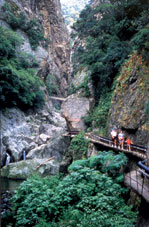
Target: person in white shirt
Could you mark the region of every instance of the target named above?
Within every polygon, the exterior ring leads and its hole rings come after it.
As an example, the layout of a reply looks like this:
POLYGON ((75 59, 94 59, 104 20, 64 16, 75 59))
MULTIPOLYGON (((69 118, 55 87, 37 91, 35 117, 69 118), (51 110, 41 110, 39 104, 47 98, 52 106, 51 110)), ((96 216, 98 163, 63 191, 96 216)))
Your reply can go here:
POLYGON ((118 135, 119 145, 123 150, 124 146, 124 132, 123 134, 122 129, 118 135))
POLYGON ((113 147, 113 143, 116 148, 117 144, 117 133, 116 129, 112 129, 111 133, 112 139, 112 143, 113 141, 112 145, 113 147))

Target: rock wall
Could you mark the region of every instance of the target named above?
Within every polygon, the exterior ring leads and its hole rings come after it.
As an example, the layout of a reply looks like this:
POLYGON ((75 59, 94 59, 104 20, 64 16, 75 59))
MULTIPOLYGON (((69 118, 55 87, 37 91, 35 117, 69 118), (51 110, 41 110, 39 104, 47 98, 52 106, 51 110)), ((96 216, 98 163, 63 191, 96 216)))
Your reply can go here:
POLYGON ((117 79, 116 86, 113 97, 112 101, 112 105, 109 116, 109 126, 108 124, 109 134, 112 127, 115 126, 119 129, 122 128, 124 131, 126 137, 130 137, 134 143, 142 145, 147 146, 148 142, 148 103, 148 90, 147 85, 148 71, 147 67, 145 63, 143 63, 141 55, 133 54, 128 61, 124 66, 120 75, 117 79))

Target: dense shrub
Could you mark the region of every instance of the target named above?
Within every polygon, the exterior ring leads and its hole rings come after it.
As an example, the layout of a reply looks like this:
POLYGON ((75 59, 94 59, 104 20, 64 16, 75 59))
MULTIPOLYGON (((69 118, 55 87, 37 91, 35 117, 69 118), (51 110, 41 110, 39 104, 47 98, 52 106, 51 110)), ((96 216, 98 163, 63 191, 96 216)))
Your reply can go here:
POLYGON ((112 152, 100 152, 99 156, 90 158, 90 159, 82 161, 83 165, 77 161, 72 164, 68 169, 72 172, 67 176, 60 179, 59 177, 45 178, 33 177, 22 183, 15 193, 12 199, 13 205, 13 212, 16 222, 16 226, 27 226, 25 227, 34 226, 38 227, 41 226, 49 227, 60 226, 78 226, 82 227, 89 226, 101 226, 105 227, 109 226, 120 227, 122 226, 127 227, 135 226, 136 218, 136 213, 132 211, 132 207, 126 205, 122 196, 127 191, 118 183, 122 182, 122 178, 119 172, 119 168, 127 162, 127 160, 124 154, 120 154, 116 155, 112 152))
POLYGON ((98 104, 93 110, 94 111, 89 112, 88 115, 83 118, 87 127, 88 127, 88 130, 92 130, 94 128, 98 128, 99 130, 99 134, 104 136, 106 133, 106 129, 108 120, 109 112, 111 106, 112 92, 107 92, 101 96, 101 97, 98 104))
POLYGON ((44 94, 40 87, 41 87, 42 83, 40 79, 36 74, 36 70, 35 69, 38 65, 34 57, 23 52, 20 52, 18 47, 19 47, 21 43, 21 39, 11 30, 0 27, 0 34, 1 32, 0 41, 0 97, 0 103, 1 107, 7 107, 16 106, 22 109, 25 109, 31 107, 41 107, 44 103, 44 94))
POLYGON ((88 148, 89 140, 85 139, 84 136, 84 132, 80 132, 79 134, 74 137, 71 141, 71 143, 69 147, 69 151, 73 153, 74 156, 78 154, 83 154, 81 155, 86 156, 88 148))
POLYGON ((23 31, 28 35, 29 39, 31 45, 33 50, 35 50, 39 44, 40 41, 44 41, 45 39, 43 34, 43 30, 42 26, 37 20, 33 18, 34 19, 27 20, 26 16, 21 12, 19 10, 17 7, 17 5, 15 8, 10 5, 9 3, 5 3, 2 8, 4 12, 4 17, 6 21, 11 27, 12 29, 17 30, 15 29, 20 29, 23 31))

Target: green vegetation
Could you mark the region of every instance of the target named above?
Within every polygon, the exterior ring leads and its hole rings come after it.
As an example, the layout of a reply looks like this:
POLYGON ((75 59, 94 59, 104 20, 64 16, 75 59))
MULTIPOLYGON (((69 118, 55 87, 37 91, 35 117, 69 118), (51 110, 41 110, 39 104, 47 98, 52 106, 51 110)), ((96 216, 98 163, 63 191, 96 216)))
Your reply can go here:
POLYGON ((89 140, 85 139, 84 136, 84 132, 80 132, 79 134, 74 137, 71 141, 71 143, 69 147, 69 153, 70 151, 73 155, 74 160, 77 159, 84 157, 86 157, 87 152, 88 148, 89 140))
POLYGON ((57 84, 56 79, 54 76, 55 75, 49 74, 46 79, 45 83, 49 94, 50 96, 56 94, 57 94, 58 90, 59 89, 57 84))
MULTIPOLYGON (((96 100, 98 100, 102 94, 104 94, 107 88, 111 89, 114 79, 119 72, 122 64, 128 56, 133 50, 143 51, 147 53, 149 47, 148 44, 148 36, 149 34, 147 17, 148 19, 148 9, 147 0, 129 0, 131 1, 123 0, 111 0, 107 2, 103 1, 98 5, 94 8, 88 6, 80 13, 80 17, 77 21, 73 26, 74 32, 71 37, 77 36, 83 41, 77 48, 74 54, 73 58, 74 66, 74 70, 79 68, 78 63, 79 62, 80 67, 88 67, 88 69, 91 73, 91 78, 93 82, 95 89, 96 100)), ((144 56, 147 56, 145 53, 144 56)))
POLYGON ((85 80, 78 86, 76 86, 72 83, 70 86, 70 88, 68 92, 69 95, 75 93, 79 90, 81 89, 81 94, 82 92, 84 97, 89 97, 90 96, 90 92, 88 84, 89 82, 89 76, 87 76, 83 79, 85 80))
POLYGON ((85 124, 87 125, 88 129, 88 130, 92 130, 93 128, 97 128, 99 129, 98 132, 100 135, 105 136, 106 134, 106 128, 108 120, 109 111, 112 103, 111 101, 112 97, 112 92, 106 92, 105 95, 102 95, 98 104, 94 109, 93 111, 89 112, 87 116, 84 117, 85 124))
POLYGON ((1 107, 7 107, 16 106, 22 109, 25 109, 31 107, 42 107, 44 103, 44 94, 40 87, 42 84, 42 82, 38 76, 36 76, 36 72, 35 68, 38 64, 34 57, 24 52, 20 52, 19 47, 22 41, 17 34, 10 30, 0 27, 0 35, 1 33, 0 40, 0 103, 1 107))
MULTIPOLYGON (((113 91, 117 83, 116 79, 125 65, 131 53, 142 54, 142 59, 146 65, 148 61, 148 54, 149 46, 148 39, 149 35, 148 22, 148 9, 147 0, 129 0, 131 1, 123 0, 111 0, 109 1, 101 1, 97 2, 96 8, 89 5, 80 13, 80 16, 76 23, 73 24, 72 38, 78 37, 80 44, 76 48, 73 55, 74 72, 76 72, 82 68, 87 68, 90 73, 90 78, 94 87, 95 101, 95 107, 93 111, 89 113, 84 119, 89 131, 95 128, 99 128, 99 133, 102 135, 106 135, 106 130, 113 91)), ((129 68, 126 72, 122 73, 126 81, 128 78, 128 71, 131 72, 135 64, 129 64, 129 68)), ((77 90, 72 85, 71 89, 73 92, 77 90)), ((119 87, 123 86, 122 82, 119 87)))
MULTIPOLYGON (((123 153, 115 155, 112 151, 107 152, 99 152, 99 155, 86 160, 76 161, 69 167, 70 174, 63 178, 57 177, 47 178, 33 177, 22 183, 15 193, 12 199, 13 211, 11 215, 9 213, 9 218, 13 216, 16 227, 26 226, 28 227, 33 226, 40 227, 38 226, 51 227, 68 226, 73 227, 77 226, 82 227, 90 226, 95 227, 95 226, 110 227, 131 227, 135 226, 136 220, 136 213, 132 211, 132 207, 125 204, 123 197, 127 190, 121 186, 123 178, 120 172, 120 168, 127 163, 126 157, 123 153)), ((11 219, 7 219, 8 222, 11 219)))
POLYGON ((6 21, 11 27, 12 29, 17 30, 15 29, 20 29, 26 33, 29 38, 29 40, 33 50, 35 50, 39 44, 40 41, 45 41, 45 38, 44 38, 42 25, 35 19, 34 18, 29 20, 27 20, 26 16, 21 12, 19 10, 17 6, 16 5, 12 5, 12 7, 9 3, 5 3, 3 7, 2 8, 4 12, 4 17, 6 21))

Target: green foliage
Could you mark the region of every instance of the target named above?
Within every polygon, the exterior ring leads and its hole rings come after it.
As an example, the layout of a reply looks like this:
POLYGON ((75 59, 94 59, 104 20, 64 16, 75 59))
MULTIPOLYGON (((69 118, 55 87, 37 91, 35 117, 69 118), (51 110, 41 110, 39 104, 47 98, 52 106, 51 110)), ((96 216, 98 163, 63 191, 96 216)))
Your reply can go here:
POLYGON ((56 79, 52 74, 49 74, 46 79, 46 83, 45 83, 47 87, 48 92, 50 96, 56 94, 57 94, 58 90, 59 89, 57 84, 56 79))
POLYGON ((47 178, 33 177, 22 183, 15 193, 12 199, 13 207, 13 214, 16 220, 16 226, 26 226, 28 227, 33 226, 40 227, 38 226, 50 227, 69 226, 73 227, 78 226, 94 226, 113 227, 121 226, 128 227, 135 226, 136 220, 136 213, 132 211, 132 207, 126 205, 122 196, 127 191, 118 183, 117 178, 120 178, 119 168, 126 164, 126 158, 124 154, 114 155, 111 150, 110 152, 100 152, 99 156, 86 160, 81 163, 75 162, 70 166, 72 172, 64 178, 57 177, 47 178), (80 167, 75 169, 75 165, 80 167))
POLYGON ((106 129, 108 118, 109 112, 111 105, 112 92, 104 92, 106 93, 102 95, 98 104, 94 109, 93 111, 88 113, 88 115, 83 118, 87 127, 92 128, 99 128, 99 134, 101 135, 105 135, 106 133, 106 129))
POLYGON ((43 29, 41 24, 35 19, 33 19, 27 20, 24 14, 23 13, 18 11, 19 10, 15 8, 15 9, 9 4, 7 3, 6 2, 2 8, 4 12, 4 17, 7 23, 10 25, 12 29, 17 30, 15 29, 20 29, 26 33, 29 38, 29 40, 33 50, 35 50, 39 44, 40 41, 44 41, 45 39, 43 35, 43 29))
POLYGON ((90 92, 88 84, 89 82, 89 78, 87 75, 84 79, 84 81, 78 86, 76 86, 72 83, 70 86, 69 92, 67 93, 71 94, 75 93, 79 90, 81 90, 83 94, 83 96, 88 97, 90 96, 90 92))
POLYGON ((31 107, 41 107, 44 103, 44 94, 40 87, 42 83, 39 77, 35 75, 36 71, 37 70, 33 69, 39 65, 33 56, 23 52, 19 52, 18 48, 22 41, 13 31, 0 27, 0 34, 1 32, 0 41, 0 103, 1 107, 17 106, 22 109, 25 109, 31 107))
POLYGON ((88 140, 84 138, 84 134, 85 133, 81 132, 79 134, 74 137, 71 141, 71 143, 69 147, 69 151, 73 153, 81 153, 85 156, 86 156, 88 148, 89 140, 88 140))
POLYGON ((145 103, 144 113, 146 117, 148 124, 149 122, 149 102, 148 99, 145 103))
POLYGON ((131 43, 134 47, 134 49, 137 49, 139 53, 140 52, 143 52, 143 57, 145 61, 148 61, 149 59, 148 53, 149 49, 149 26, 145 27, 147 28, 143 28, 140 30, 138 32, 133 38, 131 41, 131 43))
MULTIPOLYGON (((143 1, 135 0, 126 1, 128 0, 119 1, 121 0, 111 0, 107 2, 103 1, 98 3, 95 8, 88 6, 80 13, 80 16, 76 23, 74 23, 73 27, 74 31, 73 36, 78 36, 81 41, 79 46, 76 48, 73 56, 74 70, 80 67, 88 67, 88 69, 91 73, 91 77, 95 90, 96 99, 98 100, 101 95, 106 88, 111 89, 114 78, 118 73, 122 64, 128 56, 133 50, 137 50, 148 49, 148 44, 147 39, 148 33, 147 26, 148 22, 146 18, 147 18, 148 11, 147 0, 143 1)), ((147 52, 146 50, 145 56, 147 52)))

